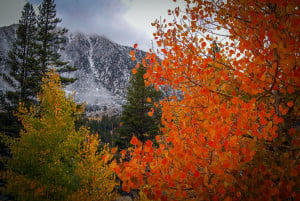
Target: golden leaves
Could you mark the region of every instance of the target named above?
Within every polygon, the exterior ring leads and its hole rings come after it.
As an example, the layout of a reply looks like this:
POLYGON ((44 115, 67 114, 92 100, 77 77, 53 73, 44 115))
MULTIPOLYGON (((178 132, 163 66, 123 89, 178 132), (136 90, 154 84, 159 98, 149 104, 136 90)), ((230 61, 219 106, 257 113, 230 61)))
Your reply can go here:
POLYGON ((114 174, 107 162, 111 160, 112 157, 107 146, 104 146, 100 153, 98 147, 99 143, 98 136, 90 134, 86 128, 82 127, 75 129, 75 124, 76 116, 82 113, 82 108, 77 107, 76 103, 70 99, 66 97, 59 80, 59 76, 54 71, 50 71, 44 78, 39 95, 40 102, 38 106, 33 107, 29 110, 25 109, 23 104, 20 104, 18 116, 22 122, 23 128, 18 139, 14 139, 10 146, 12 157, 9 161, 6 172, 10 175, 6 178, 5 192, 14 196, 16 200, 92 200, 105 199, 110 200, 115 196, 112 190, 116 184, 114 174))

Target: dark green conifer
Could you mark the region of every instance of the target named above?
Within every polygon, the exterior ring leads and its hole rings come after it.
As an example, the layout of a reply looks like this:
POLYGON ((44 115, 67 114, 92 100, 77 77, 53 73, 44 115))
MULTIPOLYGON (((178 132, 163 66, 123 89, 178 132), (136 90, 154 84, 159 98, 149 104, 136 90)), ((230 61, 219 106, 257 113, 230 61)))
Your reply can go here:
POLYGON ((3 77, 7 82, 14 89, 7 92, 1 99, 2 110, 0 114, 0 132, 5 133, 12 136, 17 136, 20 128, 20 125, 16 118, 13 114, 13 112, 18 106, 18 102, 22 101, 25 105, 27 107, 34 102, 36 102, 36 93, 39 89, 39 85, 36 81, 36 69, 37 63, 35 51, 36 45, 35 37, 36 35, 36 16, 33 7, 30 3, 26 3, 22 11, 22 15, 17 28, 16 33, 16 40, 14 41, 12 49, 8 52, 8 62, 11 67, 10 76, 3 74, 3 77))
MULTIPOLYGON (((39 74, 40 78, 48 71, 49 67, 56 67, 58 72, 62 72, 73 71, 77 68, 72 67, 66 62, 61 61, 60 58, 61 55, 59 54, 58 50, 63 50, 63 46, 64 46, 66 42, 66 37, 63 35, 66 34, 68 30, 64 28, 58 28, 57 26, 62 20, 56 17, 56 5, 54 0, 43 0, 42 4, 39 7, 39 14, 37 18, 37 22, 38 30, 37 37, 38 43, 37 50, 39 65, 39 74)), ((72 78, 61 77, 62 83, 70 83, 76 80, 72 78)))
POLYGON ((39 90, 35 75, 37 62, 35 53, 36 43, 35 37, 36 35, 36 16, 33 7, 30 3, 26 3, 23 9, 22 14, 16 33, 16 39, 13 44, 13 48, 9 51, 8 56, 8 62, 11 67, 11 71, 10 72, 11 78, 4 75, 4 77, 7 81, 16 91, 7 91, 7 97, 8 101, 11 107, 16 107, 21 99, 24 104, 29 105, 34 101, 36 92, 39 90))
POLYGON ((127 103, 123 107, 121 119, 121 127, 118 129, 119 135, 116 145, 123 149, 129 146, 129 142, 134 134, 140 141, 144 142, 148 140, 148 139, 153 140, 155 136, 159 134, 159 126, 161 122, 161 113, 160 109, 155 107, 154 102, 158 102, 162 97, 162 92, 157 90, 152 86, 145 86, 143 75, 147 72, 145 67, 139 67, 136 74, 133 74, 130 80, 127 95, 127 103), (148 114, 151 110, 152 107, 155 111, 153 116, 149 116, 148 114), (146 99, 151 98, 151 103, 146 99))

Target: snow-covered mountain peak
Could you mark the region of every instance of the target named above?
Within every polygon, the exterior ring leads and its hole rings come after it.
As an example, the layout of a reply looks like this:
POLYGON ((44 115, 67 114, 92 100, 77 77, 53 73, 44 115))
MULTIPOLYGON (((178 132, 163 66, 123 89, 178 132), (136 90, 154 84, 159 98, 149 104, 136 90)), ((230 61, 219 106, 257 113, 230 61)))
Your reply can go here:
MULTIPOLYGON (((65 50, 59 52, 61 55, 61 60, 68 61, 70 65, 77 67, 77 71, 69 73, 64 73, 62 76, 78 78, 73 84, 66 86, 65 91, 69 94, 73 94, 75 91, 75 101, 79 103, 85 102, 87 104, 87 108, 95 108, 100 112, 116 113, 121 111, 121 105, 125 102, 126 91, 131 73, 131 69, 135 66, 135 62, 132 61, 129 53, 132 48, 119 45, 107 39, 107 38, 96 35, 88 35, 81 33, 69 33, 66 35, 67 43, 65 46, 65 50)), ((13 25, 0 28, 0 73, 9 73, 9 67, 6 61, 8 52, 10 49, 15 38, 15 31, 18 25, 13 25)), ((0 91, 4 91, 8 89, 7 84, 0 78, 0 91)), ((139 50, 137 53, 137 58, 141 58, 146 54, 139 50)))

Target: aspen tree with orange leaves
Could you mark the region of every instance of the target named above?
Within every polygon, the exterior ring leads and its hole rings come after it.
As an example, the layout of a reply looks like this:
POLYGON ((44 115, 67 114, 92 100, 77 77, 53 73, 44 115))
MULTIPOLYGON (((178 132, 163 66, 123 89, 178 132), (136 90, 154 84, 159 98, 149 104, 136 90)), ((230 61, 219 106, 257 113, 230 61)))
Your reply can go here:
MULTIPOLYGON (((154 34, 158 47, 157 51, 149 51, 143 61, 144 66, 147 66, 147 72, 144 77, 147 84, 168 86, 182 92, 182 97, 171 96, 160 102, 162 106, 163 135, 156 139, 159 144, 158 148, 154 148, 150 140, 144 144, 134 137, 131 142, 135 147, 129 154, 131 161, 113 164, 113 169, 123 181, 123 189, 127 191, 140 188, 149 199, 158 200, 299 200, 299 173, 300 169, 299 158, 299 115, 300 71, 299 66, 300 0, 212 0, 186 0, 186 7, 168 11, 173 21, 157 20, 152 24, 158 30, 154 34), (157 54, 161 56, 162 60, 158 60, 157 54)), ((127 153, 123 152, 123 158, 127 153)))

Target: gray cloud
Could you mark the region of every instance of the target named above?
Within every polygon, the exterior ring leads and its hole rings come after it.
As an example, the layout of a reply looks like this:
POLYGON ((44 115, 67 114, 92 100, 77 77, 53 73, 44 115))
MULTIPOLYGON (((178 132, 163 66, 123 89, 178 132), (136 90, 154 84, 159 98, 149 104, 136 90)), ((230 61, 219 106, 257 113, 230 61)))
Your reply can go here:
POLYGON ((21 16, 21 12, 23 8, 24 4, 24 0, 0 0, 0 25, 3 26, 7 26, 18 22, 21 16))
MULTIPOLYGON (((57 16, 62 18, 62 23, 59 25, 67 28, 71 31, 77 31, 90 34, 96 34, 104 36, 108 38, 113 41, 123 45, 131 46, 135 43, 138 43, 140 48, 146 50, 150 47, 150 39, 143 30, 138 30, 128 23, 123 17, 128 9, 128 5, 120 0, 57 0, 56 2, 57 16)), ((31 3, 35 4, 39 4, 42 0, 30 0, 31 3)))
MULTIPOLYGON (((161 16, 166 16, 168 8, 174 7, 172 0, 56 0, 57 17, 62 18, 62 22, 59 26, 65 27, 73 32, 77 31, 90 34, 96 34, 104 36, 109 39, 122 45, 133 46, 134 43, 138 43, 141 50, 148 50, 151 46, 152 32, 156 30, 150 25, 153 21, 161 16)), ((43 0, 0 0, 0 26, 10 25, 14 23, 17 23, 21 15, 21 11, 26 1, 28 1, 37 7, 43 0)))

